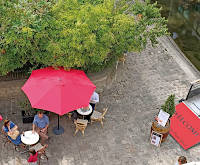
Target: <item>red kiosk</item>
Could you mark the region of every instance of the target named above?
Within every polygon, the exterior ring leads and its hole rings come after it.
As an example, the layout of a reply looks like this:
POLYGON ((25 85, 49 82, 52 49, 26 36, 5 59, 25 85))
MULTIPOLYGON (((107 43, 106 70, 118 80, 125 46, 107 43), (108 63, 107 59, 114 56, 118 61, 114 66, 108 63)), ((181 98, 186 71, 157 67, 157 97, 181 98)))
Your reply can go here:
POLYGON ((176 106, 176 111, 169 121, 171 121, 170 128, 170 133, 175 140, 186 150, 198 143, 200 142, 200 79, 191 83, 191 86, 187 95, 186 99, 181 99, 179 104, 177 105, 176 106))

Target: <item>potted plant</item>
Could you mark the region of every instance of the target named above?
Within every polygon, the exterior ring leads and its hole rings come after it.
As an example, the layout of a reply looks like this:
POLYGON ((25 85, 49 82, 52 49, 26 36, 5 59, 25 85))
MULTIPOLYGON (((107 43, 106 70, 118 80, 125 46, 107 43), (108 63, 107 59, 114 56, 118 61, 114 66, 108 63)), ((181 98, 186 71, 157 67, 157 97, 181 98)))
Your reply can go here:
POLYGON ((151 132, 154 131, 158 133, 163 135, 161 142, 161 143, 165 141, 169 133, 170 127, 170 119, 173 114, 174 114, 175 110, 175 95, 173 94, 169 96, 165 102, 166 103, 162 105, 161 108, 164 112, 167 112, 170 116, 165 126, 164 127, 160 125, 159 125, 157 120, 152 123, 151 132))
POLYGON ((34 119, 34 115, 36 114, 36 110, 33 108, 32 108, 30 103, 28 99, 24 99, 26 100, 19 102, 19 106, 20 106, 22 110, 21 111, 22 115, 22 119, 23 123, 32 123, 34 119))
POLYGON ((175 95, 173 94, 174 95, 170 95, 165 102, 165 104, 161 106, 161 109, 165 112, 166 112, 170 115, 170 119, 171 118, 175 111, 175 95))

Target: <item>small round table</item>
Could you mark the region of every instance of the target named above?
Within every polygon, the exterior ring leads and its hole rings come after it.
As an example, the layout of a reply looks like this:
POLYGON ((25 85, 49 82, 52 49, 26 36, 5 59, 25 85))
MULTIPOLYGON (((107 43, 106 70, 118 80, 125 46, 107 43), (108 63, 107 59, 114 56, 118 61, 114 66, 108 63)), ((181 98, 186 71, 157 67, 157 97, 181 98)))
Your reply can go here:
POLYGON ((30 145, 28 146, 35 144, 39 141, 39 134, 36 132, 33 133, 32 130, 31 131, 27 131, 23 133, 25 134, 21 134, 21 141, 26 145, 30 145))
POLYGON ((86 116, 91 114, 92 112, 92 107, 93 106, 89 105, 89 109, 87 110, 83 110, 83 108, 81 108, 77 109, 78 114, 83 115, 81 116, 86 116))

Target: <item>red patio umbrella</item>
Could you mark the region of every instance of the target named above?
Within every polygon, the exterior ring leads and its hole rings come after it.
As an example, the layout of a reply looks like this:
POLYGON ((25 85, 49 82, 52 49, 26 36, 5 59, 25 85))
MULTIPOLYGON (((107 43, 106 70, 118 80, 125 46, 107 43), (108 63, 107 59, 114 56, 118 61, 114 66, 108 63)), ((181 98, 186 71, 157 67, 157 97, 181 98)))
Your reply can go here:
POLYGON ((51 67, 47 67, 42 69, 34 70, 31 75, 22 88, 22 89, 27 96, 33 108, 41 109, 53 112, 59 115, 63 115, 69 112, 77 109, 83 107, 88 106, 91 96, 97 87, 92 83, 83 71, 79 70, 72 69, 67 71, 62 68, 60 68, 57 70, 51 67))

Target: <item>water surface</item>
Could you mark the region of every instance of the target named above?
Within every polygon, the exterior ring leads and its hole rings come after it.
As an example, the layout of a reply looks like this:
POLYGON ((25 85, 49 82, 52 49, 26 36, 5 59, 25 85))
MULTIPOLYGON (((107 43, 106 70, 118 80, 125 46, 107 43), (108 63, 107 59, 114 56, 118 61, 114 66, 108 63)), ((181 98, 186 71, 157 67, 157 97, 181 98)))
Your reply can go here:
MULTIPOLYGON (((168 20, 168 25, 169 31, 171 34, 171 36, 179 47, 183 52, 188 59, 195 65, 198 70, 200 70, 200 0, 158 0, 158 6, 163 8, 162 9, 162 16, 166 17, 168 20)), ((152 0, 150 1, 154 2, 157 0, 152 0)))

